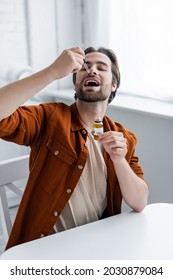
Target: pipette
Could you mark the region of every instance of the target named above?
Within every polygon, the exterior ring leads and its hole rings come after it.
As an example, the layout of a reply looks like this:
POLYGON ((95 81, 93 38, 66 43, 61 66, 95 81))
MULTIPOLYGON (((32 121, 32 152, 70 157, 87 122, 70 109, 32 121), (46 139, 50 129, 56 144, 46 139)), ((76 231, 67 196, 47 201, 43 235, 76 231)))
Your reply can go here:
POLYGON ((90 71, 90 70, 87 64, 85 59, 83 59, 84 63, 84 65, 83 63, 84 67, 89 75, 90 71))

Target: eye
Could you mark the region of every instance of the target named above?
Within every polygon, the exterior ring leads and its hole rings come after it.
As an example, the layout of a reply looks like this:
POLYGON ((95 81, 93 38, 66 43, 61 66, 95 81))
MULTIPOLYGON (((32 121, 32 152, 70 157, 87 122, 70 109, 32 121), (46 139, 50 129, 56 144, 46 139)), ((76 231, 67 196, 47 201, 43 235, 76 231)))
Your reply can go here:
POLYGON ((97 69, 100 71, 107 71, 107 68, 103 66, 99 66, 97 69))

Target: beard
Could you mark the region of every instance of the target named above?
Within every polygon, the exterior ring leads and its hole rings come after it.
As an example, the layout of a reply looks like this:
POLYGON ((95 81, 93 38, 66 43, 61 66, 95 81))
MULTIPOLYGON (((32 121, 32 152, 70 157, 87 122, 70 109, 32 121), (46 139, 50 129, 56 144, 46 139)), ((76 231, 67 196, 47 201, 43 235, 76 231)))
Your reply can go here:
POLYGON ((80 87, 81 88, 77 87, 76 86, 76 91, 75 96, 76 98, 82 101, 89 102, 93 103, 91 102, 106 101, 104 100, 108 99, 109 95, 105 93, 103 89, 100 88, 97 92, 96 90, 91 88, 92 89, 88 89, 84 90, 80 87))

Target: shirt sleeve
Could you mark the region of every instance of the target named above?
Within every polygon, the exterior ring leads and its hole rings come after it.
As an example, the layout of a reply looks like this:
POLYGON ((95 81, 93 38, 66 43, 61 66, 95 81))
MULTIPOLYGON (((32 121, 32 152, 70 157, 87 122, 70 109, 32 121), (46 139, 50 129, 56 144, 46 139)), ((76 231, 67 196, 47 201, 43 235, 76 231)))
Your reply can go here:
POLYGON ((137 138, 135 134, 129 131, 127 131, 124 133, 127 140, 127 147, 128 151, 126 157, 127 161, 128 161, 130 166, 136 175, 145 180, 144 177, 144 172, 142 168, 139 164, 139 159, 137 155, 136 154, 136 150, 137 138))
POLYGON ((41 104, 37 106, 24 106, 20 107, 11 115, 0 122, 0 137, 4 140, 16 143, 21 145, 30 146, 35 143, 42 134, 46 128, 49 119, 55 107, 55 106, 52 105, 48 103, 46 104, 41 104))

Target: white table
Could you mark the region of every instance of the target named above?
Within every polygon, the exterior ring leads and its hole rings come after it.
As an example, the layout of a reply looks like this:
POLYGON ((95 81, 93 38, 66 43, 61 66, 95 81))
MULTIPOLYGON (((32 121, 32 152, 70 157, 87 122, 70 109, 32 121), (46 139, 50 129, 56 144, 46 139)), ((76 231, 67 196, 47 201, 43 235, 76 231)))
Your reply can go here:
POLYGON ((141 213, 127 212, 102 220, 46 237, 14 247, 8 250, 1 255, 1 260, 10 259, 37 260, 46 259, 73 260, 77 259, 82 260, 115 260, 144 259, 148 260, 169 259, 173 259, 173 204, 158 203, 148 205, 141 213))

